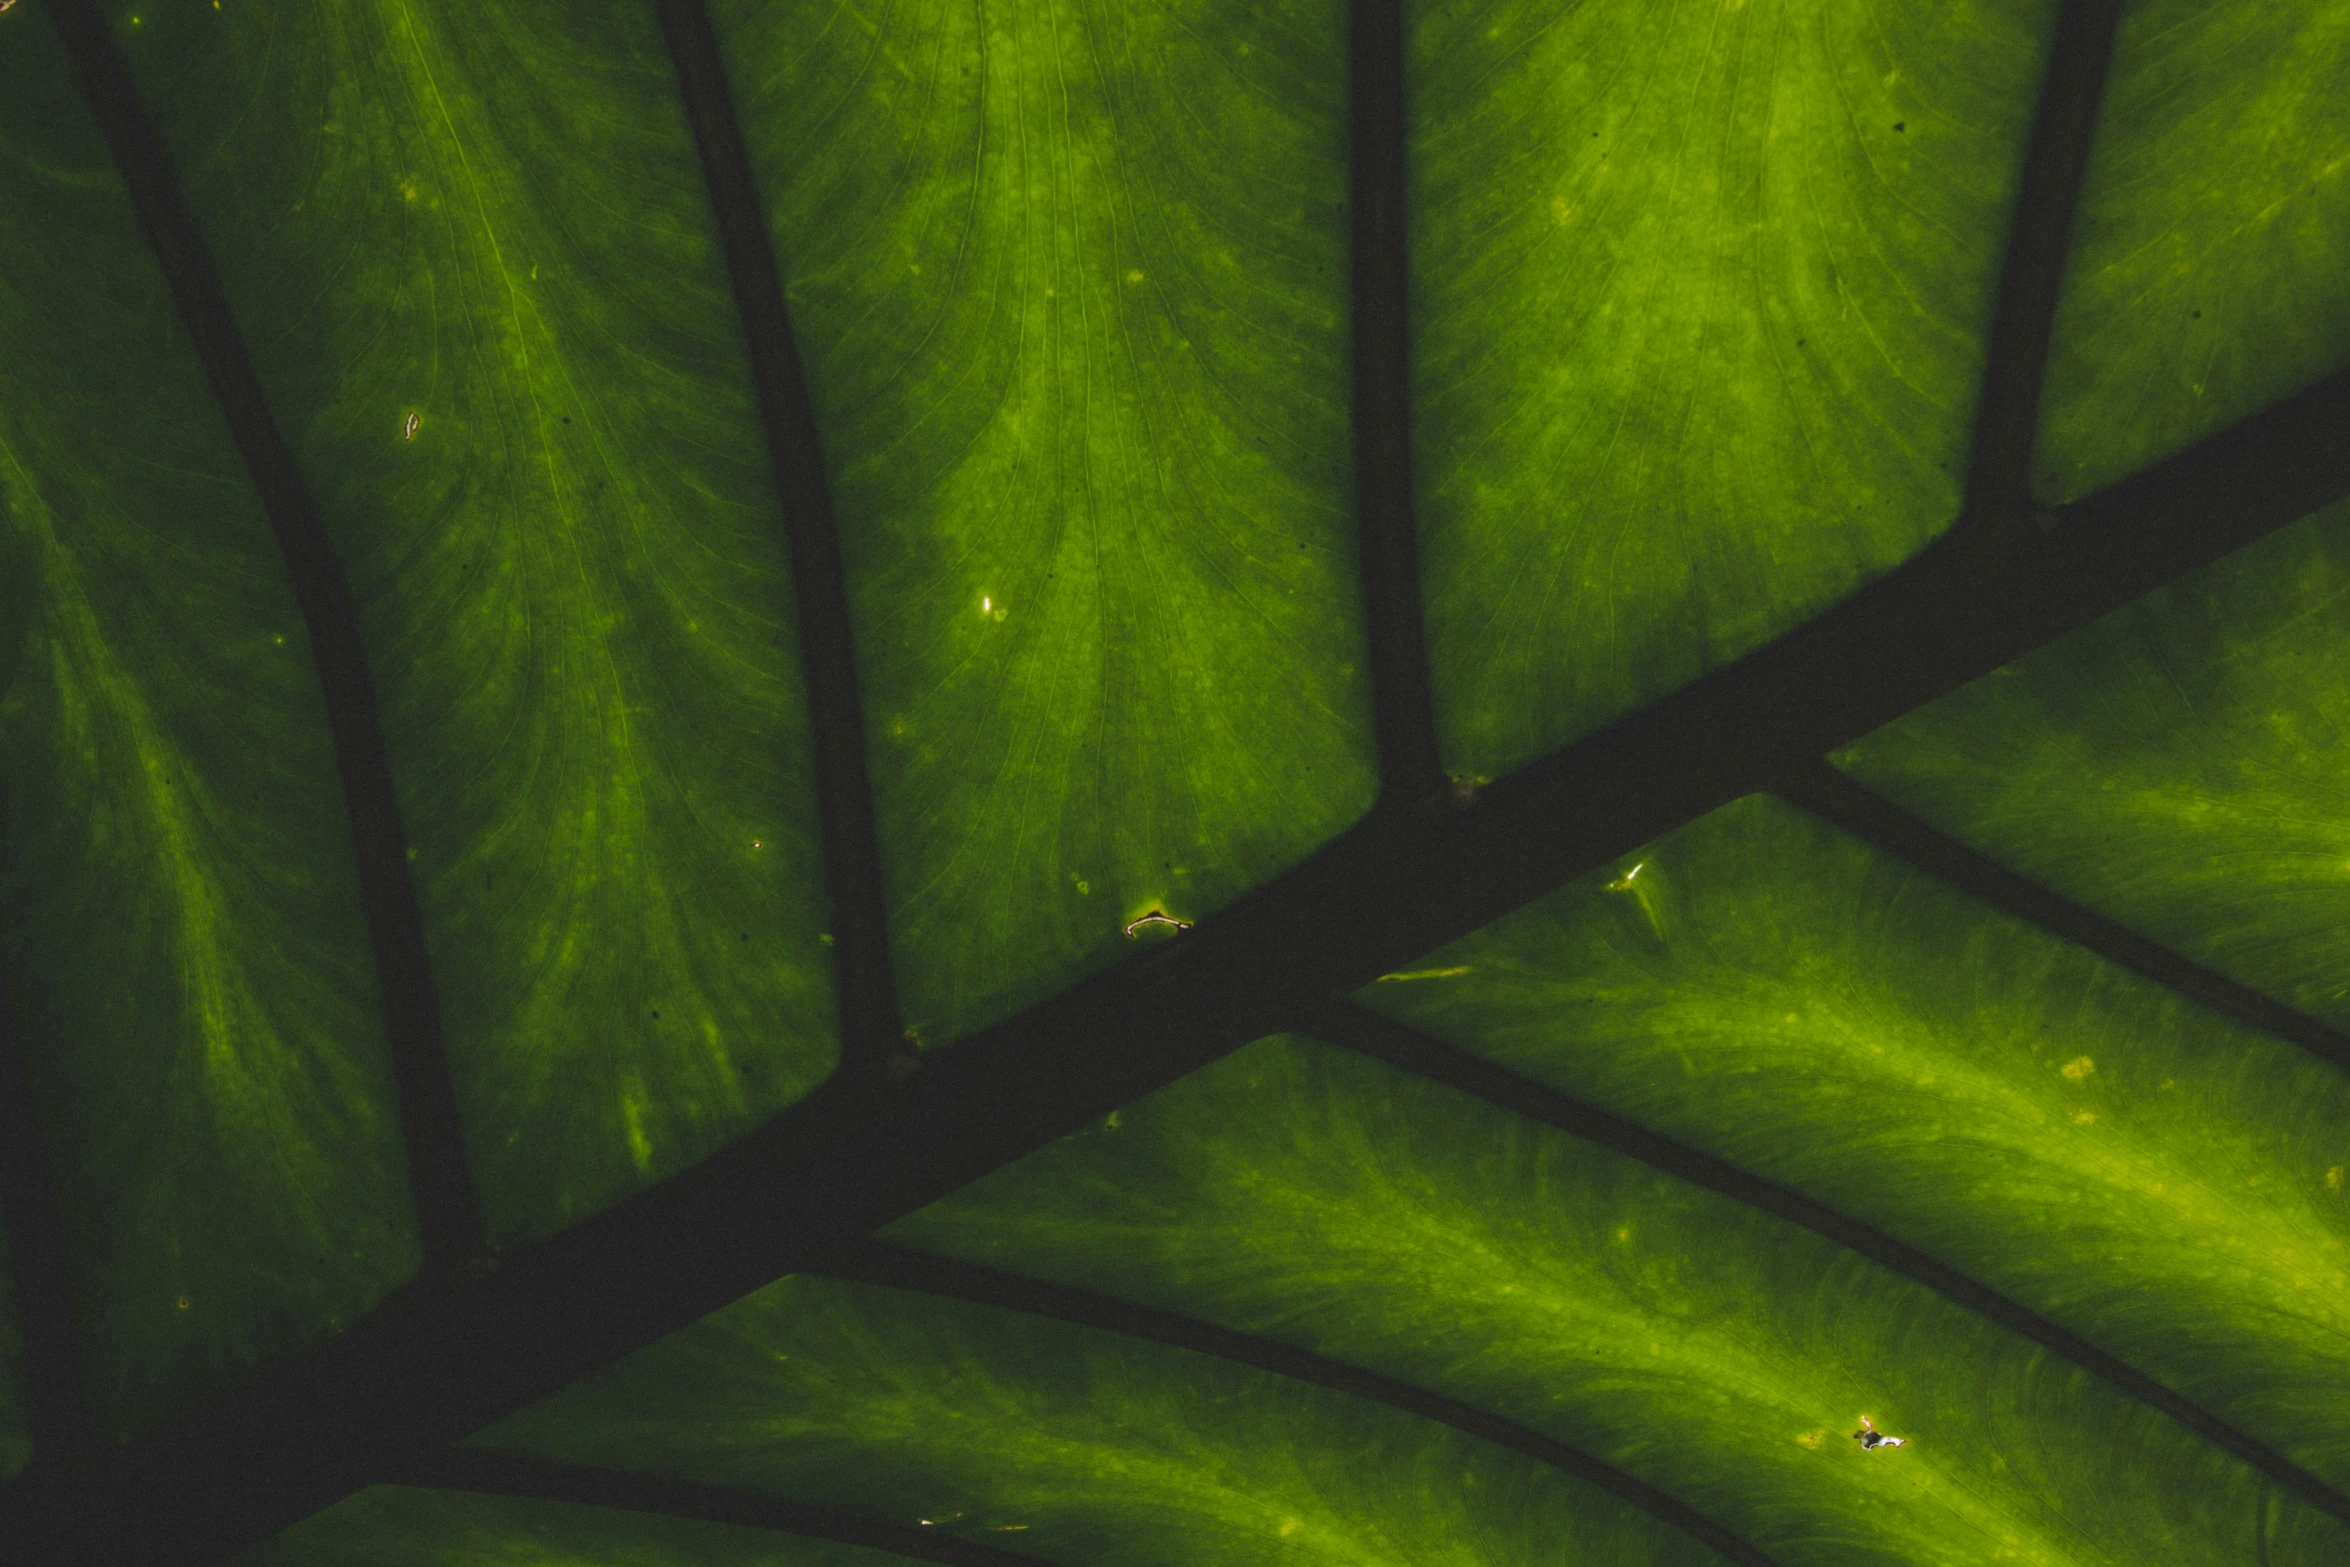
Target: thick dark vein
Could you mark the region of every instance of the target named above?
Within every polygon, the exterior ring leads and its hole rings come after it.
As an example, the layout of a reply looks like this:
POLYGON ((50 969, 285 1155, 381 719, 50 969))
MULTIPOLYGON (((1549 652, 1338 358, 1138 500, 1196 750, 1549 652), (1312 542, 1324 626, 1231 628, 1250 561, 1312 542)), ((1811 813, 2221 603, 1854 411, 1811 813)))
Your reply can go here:
POLYGON ((401 1460, 377 1477, 381 1483, 509 1497, 537 1499, 683 1518, 862 1546, 948 1567, 1037 1567, 1039 1559, 911 1525, 684 1480, 459 1448, 445 1448, 401 1460))
POLYGON ((701 0, 655 0, 702 167, 741 322, 792 568, 799 646, 808 696, 812 757, 831 904, 845 1071, 885 1074, 910 1068, 892 972, 885 895, 869 777, 850 608, 823 455, 761 201, 709 16, 701 0))
POLYGON ((801 1271, 979 1303, 1100 1329, 1208 1355, 1376 1402, 1446 1425, 1534 1460, 1616 1496, 1743 1567, 1771 1567, 1772 1559, 1748 1542, 1662 1491, 1578 1449, 1485 1410, 1405 1382, 1260 1336, 1230 1330, 1196 1318, 970 1263, 867 1239, 822 1251, 801 1271))
POLYGON ((1855 782, 1822 759, 1784 774, 1775 787, 1786 800, 1998 909, 2226 1015, 2287 1040, 2342 1069, 2350 1072, 2350 1039, 2319 1022, 2034 883, 1964 845, 1855 782))
POLYGON ((2120 0, 2064 0, 2025 159, 1988 340, 1965 497, 1965 515, 1958 532, 1983 534, 1987 544, 2012 535, 2030 511, 2030 477, 2048 349, 2071 242, 2075 211, 2086 171, 2122 6, 2120 0))
POLYGON ((2231 1453, 2319 1509, 2350 1523, 2350 1498, 2199 1405, 1992 1288, 1816 1201, 1348 1002, 1314 1011, 1302 1024, 1313 1035, 1636 1159, 1644 1164, 1801 1226, 1904 1276, 2061 1356, 2231 1453))
POLYGON ((63 1225, 47 1163, 39 1115, 33 1097, 29 1044, 19 1029, 4 976, 0 974, 0 1220, 5 1222, 9 1272, 21 1340, 26 1409, 36 1464, 48 1464, 88 1443, 94 1434, 83 1394, 71 1277, 68 1268, 63 1225))
POLYGON ((487 1270, 400 1296, 331 1345, 276 1366, 253 1385, 120 1447, 0 1490, 0 1536, 42 1545, 49 1559, 163 1565, 217 1561, 349 1493, 389 1454, 445 1444, 802 1265, 810 1246, 882 1225, 1267 1033, 1286 1028, 1303 999, 1347 992, 1937 696, 2349 493, 2350 374, 2335 376, 2125 482, 2066 507, 2010 556, 1967 560, 1937 546, 1809 625, 1481 792, 1473 806, 1444 815, 1381 812, 1189 932, 924 1059, 911 1080, 892 1092, 868 1080, 836 1081, 712 1159, 487 1270))
POLYGON ((360 629, 344 577, 252 366, 216 271, 185 205, 170 156, 147 116, 95 0, 51 0, 50 7, 91 112, 106 141, 281 550, 317 671, 351 828, 362 906, 371 939, 426 1268, 441 1271, 484 1251, 456 1101, 443 1049, 437 994, 407 860, 405 837, 360 629))
POLYGON ((1404 30, 1401 0, 1352 0, 1349 28, 1349 104, 1355 497, 1383 803, 1409 805, 1440 799, 1444 783, 1438 751, 1424 632, 1413 504, 1409 367, 1404 30))

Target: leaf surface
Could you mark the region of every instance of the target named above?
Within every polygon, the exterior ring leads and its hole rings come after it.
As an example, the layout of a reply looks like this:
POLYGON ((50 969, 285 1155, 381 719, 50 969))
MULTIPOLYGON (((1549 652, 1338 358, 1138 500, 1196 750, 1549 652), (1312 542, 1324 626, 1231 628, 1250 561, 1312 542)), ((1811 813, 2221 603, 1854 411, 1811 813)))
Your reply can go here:
POLYGON ((439 1567, 533 1567, 557 1563, 597 1567, 892 1567, 903 1559, 882 1551, 743 1528, 530 1499, 388 1486, 369 1488, 238 1559, 239 1567, 409 1567, 424 1559, 439 1567))
POLYGON ((587 11, 537 0, 454 9, 417 0, 161 11, 124 40, 357 602, 378 692, 472 1165, 491 1238, 503 1244, 542 1236, 722 1146, 822 1078, 837 1053, 790 579, 733 303, 667 53, 648 7, 587 11))
POLYGON ((1835 759, 1857 778, 2025 875, 2340 1029, 2350 1029, 2350 942, 2341 917, 2350 878, 2350 801, 2342 783, 2350 745, 2350 507, 2334 507, 1844 748, 1835 759))
POLYGON ((100 1431, 123 1436, 241 1380, 263 1362, 328 1338, 416 1268, 418 1249, 343 801, 309 647, 281 556, 116 174, 45 21, 8 15, 0 61, 0 504, 12 681, 0 695, 0 946, 70 1245, 88 1395, 100 1431))
MULTIPOLYGON (((1807 1231, 1604 1149, 1327 1045, 1262 1041, 892 1227, 888 1237, 1257 1332, 1460 1399, 1566 1441, 1683 1500, 1784 1563, 2234 1562, 2266 1499, 2264 1478, 2170 1420, 2004 1329, 1807 1231), (1909 1446, 1866 1454, 1851 1438, 1865 1412, 1909 1446)), ((2310 1542, 2350 1543, 2338 1524, 2294 1503, 2294 1530, 2310 1542)))
MULTIPOLYGON (((1355 983, 1389 919, 1216 918, 1304 860, 1321 909, 1358 887, 1495 910, 1429 843, 1597 862, 1610 754, 1680 755, 1709 803, 1759 784, 1792 681, 1726 743, 1668 704, 1634 723, 1649 751, 1580 750, 1487 798, 1480 790, 1810 623, 1905 563, 1967 582, 2013 517, 1918 560, 1961 516, 1990 333, 2058 279, 2008 276, 2027 151, 2086 57, 2049 58, 2064 0, 1166 0, 707 0, 719 71, 668 43, 702 0, 0 0, 0 966, 61 1206, 84 1391, 102 1444, 32 1455, 27 1382, 58 1419, 42 1270, 0 1288, 0 1479, 0 1533, 63 1497, 66 1536, 141 1519, 167 1560, 222 1507, 246 1539, 452 1435, 456 1365, 521 1398, 603 1367, 473 1437, 476 1453, 533 1454, 814 1504, 1055 1563, 1576 1563, 1806 1567, 2336 1567, 2349 1556, 2350 1109, 2342 1070, 1989 907, 1767 795, 1740 799, 1365 987, 1353 1000, 1519 1080, 1491 1101, 1304 1035, 1269 1036, 1051 1145, 1075 1096, 1168 1077, 1176 1051, 1346 1016, 1336 997, 1283 993, 1268 950, 1355 983), (432 975, 380 994, 339 765, 296 594, 247 451, 281 430, 356 608, 432 975), (797 1275, 640 1348, 893 1178, 904 1125, 956 1128, 924 1168, 1033 1150, 893 1228, 910 1279, 955 1258, 1194 1320, 1194 1348, 952 1296, 797 1275), (856 1083, 739 1146, 842 1064, 833 939, 879 902, 907 1032, 947 1058, 856 1083), (1378 560, 1418 565, 1437 734, 1457 793, 1377 771, 1378 744, 1424 769, 1408 595, 1361 581, 1354 417, 1409 405, 1411 492, 1368 496, 1378 560), (470 1168, 405 1169, 383 1015, 438 1014, 470 1168), (215 398, 221 339, 182 324, 192 271, 131 212, 144 173, 182 194, 268 408, 215 398), (102 146, 60 45, 75 4, 101 10, 172 167, 102 146), (477 1191, 490 1255, 421 1277, 410 1177, 436 1217, 461 1173, 477 1191), (830 752, 820 821, 812 749, 861 726, 881 868, 863 886, 830 752), (793 579, 781 500, 815 477, 846 580, 793 579), (821 474, 753 393, 752 350, 803 367, 821 474), (1359 1394, 1268 1373, 1209 1328, 1370 1374, 1359 1394), (1197 1041, 1164 1024, 1173 973, 1241 975, 1197 1041), (793 353, 728 270, 764 222, 793 353), (1570 1093, 1677 1148, 1559 1130, 1542 1094, 1570 1093), (1376 156, 1386 42, 1401 46, 1406 175, 1376 156), (1067 1075, 1027 1103, 963 1063, 1045 1061, 1067 1075), (800 663, 851 652, 860 712, 800 663), (1861 1451, 1864 1412, 1910 1445, 1861 1451)), ((1864 738, 1836 764, 2009 869, 2345 1030, 2350 502, 1864 738)), ((2093 494, 2350 364, 2350 0, 2283 6, 2127 5, 2059 295, 2033 480, 2043 502, 2093 494)), ((254 1553, 260 1563, 870 1564, 869 1551, 669 1516, 375 1485, 254 1553)), ((2050 519, 2177 557, 2227 443, 2192 471, 2050 519)), ((2344 470, 2307 435, 2332 389, 2252 443, 2303 465, 2243 516, 2344 470)), ((1882 687, 1856 657, 1816 694, 1847 714, 1882 687)), ((2029 413, 2025 351, 1995 404, 2029 413)))
POLYGON ((1776 800, 1756 796, 1721 811, 1443 951, 1429 965, 1463 971, 1442 980, 1374 984, 1364 998, 1380 1011, 1864 1220, 2070 1329, 2334 1482, 2350 1481, 2350 1434, 2336 1413, 2350 1380, 2350 1198, 2341 1189, 2350 1088, 2339 1071, 1991 910, 1776 800))
POLYGON ((768 0, 723 0, 713 7, 763 192, 837 494, 904 1014, 923 1041, 943 1044, 1126 954, 1122 927, 1153 908, 1193 922, 1349 826, 1375 789, 1348 482, 1341 5, 1329 0, 911 6, 853 0, 816 25, 804 8, 768 0))
POLYGON ((2126 8, 2083 194, 2051 349, 2035 485, 2047 500, 2067 500, 2114 481, 2350 362, 2350 295, 2341 286, 2343 256, 2350 251, 2350 6, 2339 0, 2280 6, 2205 5, 2193 0, 2139 0, 2126 8))
POLYGON ((1832 0, 1715 0, 1703 5, 1452 0, 1412 10, 1415 405, 1429 640, 1446 763, 1456 775, 1497 777, 1805 621, 1930 542, 1956 515, 2001 248, 2055 9, 2037 0, 1875 6, 1832 0))
POLYGON ((834 1505, 1054 1560, 1132 1567, 1211 1560, 1469 1564, 1581 1555, 1700 1567, 1718 1560, 1622 1504, 1516 1454, 1393 1409, 1165 1346, 980 1306, 869 1285, 789 1277, 473 1439, 469 1445, 665 1474, 834 1505))

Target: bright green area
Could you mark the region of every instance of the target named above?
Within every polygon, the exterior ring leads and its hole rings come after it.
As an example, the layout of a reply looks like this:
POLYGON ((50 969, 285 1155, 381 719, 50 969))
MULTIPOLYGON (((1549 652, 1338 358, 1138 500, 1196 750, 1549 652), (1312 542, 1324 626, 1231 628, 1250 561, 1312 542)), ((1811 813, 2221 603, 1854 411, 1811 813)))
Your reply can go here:
POLYGON ((2283 4, 2213 4, 2206 0, 2136 0, 2125 9, 2083 193, 2050 355, 2034 485, 2046 499, 2066 500, 2113 481, 2350 362, 2350 52, 2350 0, 2296 0, 2283 4))
MULTIPOLYGON (((497 1240, 539 1237, 697 1159, 808 1090, 837 1053, 790 584, 734 307, 653 8, 528 0, 107 0, 364 617, 475 1168, 497 1240)), ((941 1044, 1117 960, 1145 909, 1197 918, 1308 853, 1366 807, 1373 787, 1349 470, 1341 0, 1003 0, 989 6, 716 4, 839 500, 907 1021, 941 1044)), ((1502 773, 1779 634, 1921 548, 1955 513, 1991 297, 2052 1, 1431 2, 1411 12, 1416 383, 1427 604, 1448 766, 1502 773)), ((56 1153, 99 1426, 130 1434, 343 1327, 417 1263, 334 757, 278 551, 35 0, 0 13, 0 954, 56 1153)), ((2350 1538, 2203 1440, 2009 1333, 1800 1229, 1461 1096, 1308 1040, 1265 1041, 895 1227, 896 1237, 1274 1336, 1490 1407, 1640 1475, 1796 1566, 2339 1564, 2350 1538), (1847 1437, 1864 1410, 1913 1444, 1866 1455, 1847 1437)), ((2350 1485, 2350 1088, 2331 1070, 1996 915, 1779 804, 1746 800, 1365 991, 1367 1002, 1885 1228, 2119 1353, 2339 1484, 2350 1485)), ((843 1506, 1072 1564, 1711 1562, 1691 1541, 1581 1483, 1423 1419, 1173 1349, 900 1292, 792 1278, 622 1361, 480 1440, 843 1506)), ((2027 873, 2349 1028, 2340 770, 2350 508, 2339 508, 1851 748, 1856 773, 2027 873)), ((2350 7, 2147 3, 2126 20, 2050 371, 2044 493, 2103 484, 2350 358, 2350 7)), ((875 1553, 587 1509, 378 1488, 310 1520, 254 1561, 856 1565, 875 1553)), ((0 1475, 27 1460, 15 1328, 0 1297, 0 1475)))
POLYGON ((29 1462, 32 1451, 23 1376, 22 1343, 12 1290, 7 1282, 12 1277, 4 1234, 0 1234, 0 1480, 11 1478, 29 1462))
POLYGON ((556 1567, 894 1567, 905 1559, 871 1549, 692 1520, 543 1501, 399 1487, 372 1487, 312 1517, 267 1544, 233 1559, 232 1567, 556 1567))
POLYGON ((1447 949, 1437 961, 1466 970, 1452 979, 1373 984, 1363 999, 1387 1013, 1868 1221, 2081 1334, 2341 1486, 2350 1481, 2350 1080, 2292 1047, 2224 1019, 1972 900, 1773 799, 1739 802, 1447 949))
POLYGON ((834 483, 856 629, 897 967, 908 1025, 937 1045, 1046 995, 1134 949, 1120 928, 1151 908, 1194 920, 1303 856, 1366 809, 1375 789, 1351 505, 1343 152, 1344 5, 1338 0, 1009 0, 985 6, 716 0, 744 129, 762 184, 834 483))
POLYGON ((474 1168, 492 1236, 506 1244, 545 1234, 709 1153, 806 1091, 836 1060, 825 905, 782 534, 732 300, 673 76, 651 7, 419 0, 269 5, 161 7, 123 36, 361 609, 474 1168))
MULTIPOLYGON (((1261 1332, 1455 1396, 1561 1438, 1678 1496, 1790 1567, 1972 1567, 1983 1562, 2241 1564, 2269 1506, 2269 1564, 2339 1562, 2350 1537, 2323 1514, 2264 1500, 2263 1477, 2177 1425, 2013 1334, 1806 1231, 1465 1095, 1318 1043, 1265 1040, 891 1228, 890 1237, 1261 1332), (1868 1454, 1851 1438, 1864 1412, 1911 1445, 1868 1454)), ((1797 1135, 1822 1142, 1815 1115, 1797 1135)))
POLYGON ((1920 549, 1955 517, 2007 219, 2055 9, 2047 0, 1716 0, 1662 10, 1642 0, 1445 0, 1415 7, 1412 39, 1415 410, 1426 607, 1446 765, 1456 774, 1497 776, 1787 631, 1920 549))
POLYGON ((1512 1452, 1378 1404, 1165 1346, 989 1307, 822 1279, 787 1278, 501 1424, 468 1444, 674 1475, 828 1505, 1085 1567, 1194 1567, 1200 1563, 1324 1562, 1352 1567, 1480 1567, 1557 1562, 1719 1567, 1715 1555, 1613 1498, 1512 1452))
POLYGON ((343 802, 313 668, 279 553, 104 148, 75 95, 60 43, 39 6, 19 6, 0 20, 0 573, 0 961, 34 1079, 71 1254, 88 1393, 101 1431, 124 1435, 237 1381, 261 1361, 324 1339, 415 1269, 418 1255, 343 802))
POLYGON ((2350 504, 2327 510, 1878 731, 1835 756, 1854 776, 2012 868, 2340 1029, 2350 1021, 2350 685, 2350 504))

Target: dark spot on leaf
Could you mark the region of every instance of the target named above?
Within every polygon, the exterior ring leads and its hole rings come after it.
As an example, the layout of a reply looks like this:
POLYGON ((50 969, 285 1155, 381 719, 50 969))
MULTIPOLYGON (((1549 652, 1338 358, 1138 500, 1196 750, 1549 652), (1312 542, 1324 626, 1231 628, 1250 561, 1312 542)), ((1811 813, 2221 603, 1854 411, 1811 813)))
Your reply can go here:
POLYGON ((569 416, 564 416, 561 421, 568 426, 572 421, 569 416))
POLYGON ((1898 133, 1906 131, 1906 122, 1896 122, 1892 128, 1898 133))
POLYGON ((749 940, 747 933, 742 933, 740 939, 745 942, 749 940))
POLYGON ((2200 319, 2202 312, 2199 310, 2195 310, 2191 312, 2192 317, 2196 319, 2200 319))
POLYGON ((657 1020, 661 1017, 661 1013, 657 1010, 653 1010, 651 1014, 652 1018, 657 1020))

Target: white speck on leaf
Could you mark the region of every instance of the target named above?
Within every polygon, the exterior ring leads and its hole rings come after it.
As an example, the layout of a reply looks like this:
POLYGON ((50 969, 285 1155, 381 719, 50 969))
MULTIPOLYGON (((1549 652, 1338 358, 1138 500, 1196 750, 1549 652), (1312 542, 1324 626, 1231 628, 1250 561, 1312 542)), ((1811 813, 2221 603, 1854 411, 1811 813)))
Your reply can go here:
POLYGON ((1124 934, 1131 939, 1142 926, 1157 924, 1171 926, 1179 931, 1193 928, 1192 922, 1176 918, 1156 909, 1152 909, 1124 927, 1124 934))

